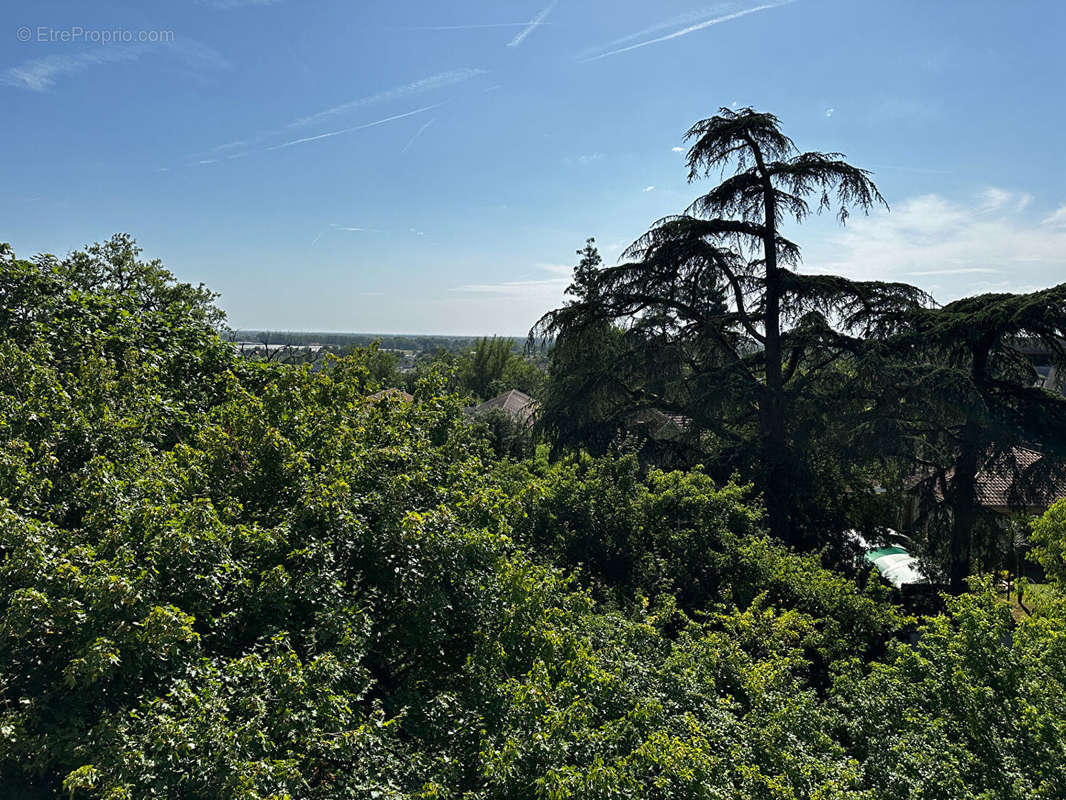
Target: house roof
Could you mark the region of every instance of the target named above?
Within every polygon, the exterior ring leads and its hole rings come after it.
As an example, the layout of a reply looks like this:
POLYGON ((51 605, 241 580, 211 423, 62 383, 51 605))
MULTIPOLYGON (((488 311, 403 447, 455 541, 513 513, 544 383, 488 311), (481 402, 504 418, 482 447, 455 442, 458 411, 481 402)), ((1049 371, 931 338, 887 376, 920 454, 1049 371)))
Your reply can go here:
POLYGON ((661 440, 670 439, 676 439, 681 435, 691 430, 692 419, 684 415, 667 413, 655 408, 641 409, 627 417, 627 424, 649 438, 661 440))
POLYGON ((512 389, 477 405, 472 410, 473 415, 483 413, 496 409, 501 409, 524 421, 530 421, 538 403, 531 397, 516 389, 512 389))
MULTIPOLYGON (((1027 448, 1013 447, 1011 451, 991 461, 978 471, 974 481, 976 499, 980 506, 996 509, 1019 508, 1046 508, 1058 500, 1066 497, 1066 477, 1062 473, 1049 475, 1051 485, 1038 489, 1029 489, 1017 483, 1016 476, 1027 473, 1036 475, 1044 468, 1049 466, 1041 453, 1027 448)), ((942 492, 938 481, 934 490, 937 498, 942 500, 942 492)), ((945 481, 949 484, 954 475, 953 469, 945 473, 945 481)))
POLYGON ((977 474, 975 481, 976 494, 980 504, 989 507, 1005 507, 1022 504, 1028 507, 1038 507, 1049 506, 1057 500, 1066 497, 1066 479, 1060 476, 1052 480, 1052 485, 1042 490, 1031 490, 1027 492, 1021 487, 1016 486, 1014 478, 1016 472, 1027 472, 1038 471, 1043 465, 1043 454, 1024 448, 1013 448, 1012 453, 987 466, 977 474))

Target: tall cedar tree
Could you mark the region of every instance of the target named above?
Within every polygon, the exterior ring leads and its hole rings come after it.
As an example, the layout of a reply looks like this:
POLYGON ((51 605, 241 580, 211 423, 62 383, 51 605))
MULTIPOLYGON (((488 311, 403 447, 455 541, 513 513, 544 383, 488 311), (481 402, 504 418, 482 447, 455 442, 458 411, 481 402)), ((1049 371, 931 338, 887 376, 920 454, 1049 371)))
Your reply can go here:
MULTIPOLYGON (((719 114, 696 123, 684 137, 693 143, 686 156, 690 183, 719 170, 725 179, 681 214, 661 219, 623 254, 626 264, 580 272, 572 289, 576 299, 541 318, 530 335, 555 336, 559 342, 578 339, 608 321, 631 332, 648 328, 652 318, 657 336, 630 337, 632 355, 644 363, 677 364, 679 380, 669 395, 655 391, 655 380, 628 387, 628 397, 635 407, 651 407, 687 415, 694 425, 742 452, 754 436, 756 456, 749 475, 764 493, 771 533, 784 541, 800 544, 805 535, 794 517, 813 492, 802 447, 795 442, 789 412, 824 371, 836 369, 841 359, 861 346, 863 340, 890 332, 903 311, 923 306, 929 298, 907 284, 851 281, 838 276, 797 273, 801 249, 779 232, 786 219, 801 221, 813 211, 833 211, 843 225, 854 207, 866 213, 876 204, 886 204, 866 171, 847 164, 840 153, 799 152, 772 114, 722 108, 719 114), (660 361, 646 357, 649 340, 665 355, 660 361), (662 331, 678 346, 667 352, 661 348, 662 331)), ((611 381, 625 372, 616 364, 611 381)))

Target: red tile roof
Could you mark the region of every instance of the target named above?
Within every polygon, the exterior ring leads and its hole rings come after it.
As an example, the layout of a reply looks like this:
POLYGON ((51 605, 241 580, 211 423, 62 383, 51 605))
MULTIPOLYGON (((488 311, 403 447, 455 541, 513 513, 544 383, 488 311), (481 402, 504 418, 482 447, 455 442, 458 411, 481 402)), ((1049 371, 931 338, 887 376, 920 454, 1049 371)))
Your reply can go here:
MULTIPOLYGON (((975 480, 975 493, 979 505, 989 508, 1005 509, 1010 508, 1046 508, 1058 500, 1066 497, 1066 478, 1061 473, 1050 476, 1050 486, 1034 490, 1018 484, 1015 478, 1022 474, 1038 472, 1048 466, 1042 454, 1027 448, 1015 447, 1011 451, 987 463, 977 474, 975 480)), ((954 474, 950 469, 944 478, 949 484, 954 474)), ((941 494, 938 486, 936 493, 939 499, 941 494)))

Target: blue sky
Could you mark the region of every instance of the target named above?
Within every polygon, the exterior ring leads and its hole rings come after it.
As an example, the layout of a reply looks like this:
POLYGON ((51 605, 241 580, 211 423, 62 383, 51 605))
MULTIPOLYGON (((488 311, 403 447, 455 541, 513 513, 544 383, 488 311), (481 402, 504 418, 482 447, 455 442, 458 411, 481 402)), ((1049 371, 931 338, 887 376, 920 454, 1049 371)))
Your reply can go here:
POLYGON ((180 277, 218 290, 232 326, 347 331, 523 334, 539 314, 559 303, 575 250, 593 235, 610 261, 656 218, 682 209, 701 189, 685 183, 681 136, 691 123, 733 103, 774 112, 802 149, 844 151, 853 163, 872 169, 893 210, 840 227, 831 219, 816 219, 792 234, 804 246, 806 270, 915 282, 944 300, 979 291, 1031 289, 1066 281, 1066 102, 1066 5, 1056 2, 795 0, 791 3, 605 0, 366 2, 337 0, 172 0, 166 3, 41 1, 8 11, 0 37, 0 89, 7 123, 0 128, 0 236, 24 256, 43 251, 60 254, 124 230, 180 277))

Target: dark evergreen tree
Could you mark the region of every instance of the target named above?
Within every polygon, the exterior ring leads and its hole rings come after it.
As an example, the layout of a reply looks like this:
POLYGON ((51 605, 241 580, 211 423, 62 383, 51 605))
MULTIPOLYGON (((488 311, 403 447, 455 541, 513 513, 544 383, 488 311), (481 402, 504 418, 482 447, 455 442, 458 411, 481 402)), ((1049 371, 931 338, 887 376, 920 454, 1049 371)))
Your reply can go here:
POLYGON ((727 463, 740 464, 763 491, 772 533, 796 543, 804 537, 802 519, 814 493, 802 421, 796 419, 797 401, 810 393, 815 382, 867 339, 891 330, 900 312, 925 303, 925 294, 906 284, 852 281, 836 276, 799 273, 800 247, 780 234, 786 218, 801 222, 812 211, 833 210, 843 224, 854 207, 864 212, 883 201, 867 172, 847 164, 838 153, 799 152, 791 139, 781 132, 777 117, 749 109, 722 109, 718 115, 698 122, 687 132, 689 180, 694 181, 720 169, 729 175, 679 215, 662 218, 623 255, 630 260, 614 267, 586 269, 574 283, 575 301, 542 317, 533 333, 572 339, 608 321, 627 330, 625 356, 615 361, 606 380, 639 379, 625 387, 633 407, 650 407, 684 415, 719 444, 727 463), (676 372, 667 392, 643 369, 630 369, 622 363, 676 372))
POLYGON ((906 315, 906 325, 885 343, 884 358, 868 373, 880 377, 882 413, 878 447, 887 453, 895 442, 917 477, 918 516, 932 535, 929 548, 947 564, 952 591, 964 591, 974 546, 983 531, 997 531, 1001 510, 988 509, 978 490, 992 480, 1001 489, 1006 508, 1027 509, 1048 505, 1066 481, 1066 398, 1040 387, 1036 370, 1026 350, 1037 344, 1055 363, 1066 364, 1066 288, 1066 284, 1030 294, 988 294, 961 299, 937 309, 919 309, 906 315))

